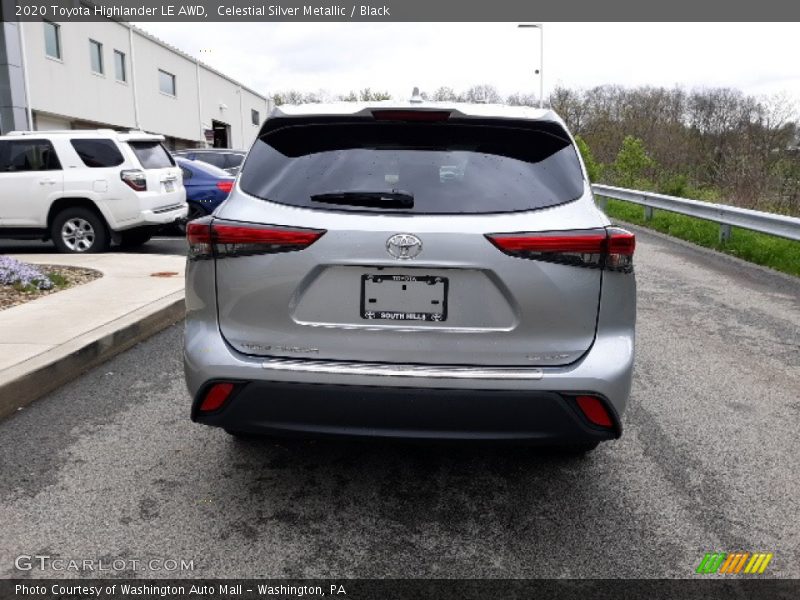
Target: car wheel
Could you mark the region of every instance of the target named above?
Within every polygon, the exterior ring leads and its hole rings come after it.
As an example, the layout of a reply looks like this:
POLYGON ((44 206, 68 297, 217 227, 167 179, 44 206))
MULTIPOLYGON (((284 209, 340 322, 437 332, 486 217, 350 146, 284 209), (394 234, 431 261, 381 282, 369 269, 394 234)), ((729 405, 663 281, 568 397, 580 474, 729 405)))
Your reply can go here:
POLYGON ((101 217, 91 210, 83 207, 73 207, 64 210, 57 214, 51 225, 50 235, 58 251, 64 253, 95 253, 107 251, 109 244, 109 237, 105 222, 101 217))
POLYGON ((177 224, 179 231, 184 235, 186 231, 186 226, 187 222, 203 217, 207 215, 206 211, 197 205, 189 202, 188 207, 188 213, 185 221, 182 221, 177 224))
POLYGON ((120 246, 124 248, 129 248, 143 245, 151 239, 154 233, 151 229, 140 229, 138 230, 133 230, 120 232, 120 246))

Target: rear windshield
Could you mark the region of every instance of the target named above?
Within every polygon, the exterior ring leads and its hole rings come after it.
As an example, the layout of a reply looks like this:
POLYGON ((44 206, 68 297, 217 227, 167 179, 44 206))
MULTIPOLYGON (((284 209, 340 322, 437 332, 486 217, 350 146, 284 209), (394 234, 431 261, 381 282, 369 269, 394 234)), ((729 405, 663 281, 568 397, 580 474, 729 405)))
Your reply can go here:
POLYGON ((225 168, 234 168, 240 166, 244 160, 244 154, 230 153, 225 156, 225 168))
POLYGON ((139 160, 143 168, 148 169, 157 169, 175 166, 174 161, 169 153, 160 142, 128 142, 139 160))
POLYGON ((198 153, 194 155, 193 159, 201 161, 221 169, 225 167, 225 157, 223 154, 213 153, 198 153))
POLYGON ((194 160, 205 162, 221 169, 225 169, 237 167, 243 163, 244 155, 233 153, 198 152, 193 154, 187 154, 193 157, 194 160))
POLYGON ((294 124, 268 133, 256 140, 242 171, 241 186, 246 193, 277 203, 327 210, 379 211, 436 214, 491 213, 532 210, 573 201, 583 193, 583 178, 575 150, 564 131, 558 125, 546 124, 538 128, 499 124, 431 123, 350 123, 294 124), (380 194, 391 194, 413 199, 402 205, 363 200, 363 193, 380 199, 380 194))

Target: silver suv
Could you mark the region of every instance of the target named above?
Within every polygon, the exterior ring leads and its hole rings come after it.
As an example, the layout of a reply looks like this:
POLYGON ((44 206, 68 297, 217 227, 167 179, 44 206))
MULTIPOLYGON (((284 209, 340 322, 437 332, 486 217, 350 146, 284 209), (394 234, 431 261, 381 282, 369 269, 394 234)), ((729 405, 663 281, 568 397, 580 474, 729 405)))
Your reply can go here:
POLYGON ((396 103, 320 105, 278 108, 263 125, 230 197, 212 216, 190 223, 186 297, 185 373, 193 401, 191 419, 238 435, 258 433, 334 434, 422 438, 526 440, 588 450, 621 434, 620 418, 629 396, 634 356, 635 286, 632 263, 634 235, 616 227, 596 208, 581 159, 562 121, 551 111, 500 106, 396 103))

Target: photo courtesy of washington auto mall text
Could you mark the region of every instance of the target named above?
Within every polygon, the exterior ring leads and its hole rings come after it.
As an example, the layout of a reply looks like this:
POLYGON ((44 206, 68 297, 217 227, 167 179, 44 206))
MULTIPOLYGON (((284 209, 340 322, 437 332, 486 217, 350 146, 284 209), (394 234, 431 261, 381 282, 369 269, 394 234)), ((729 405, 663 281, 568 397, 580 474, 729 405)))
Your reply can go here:
POLYGON ((0 0, 0 600, 266 599, 443 600, 797 600, 800 596, 800 89, 800 2, 575 0, 0 0))
POLYGON ((81 583, 14 584, 14 593, 16 597, 49 597, 62 599, 71 598, 124 598, 128 597, 167 598, 232 598, 255 594, 249 597, 297 598, 312 597, 347 597, 345 586, 341 584, 315 585, 298 585, 258 583, 174 583, 164 584, 158 583, 122 582, 101 584, 81 583))

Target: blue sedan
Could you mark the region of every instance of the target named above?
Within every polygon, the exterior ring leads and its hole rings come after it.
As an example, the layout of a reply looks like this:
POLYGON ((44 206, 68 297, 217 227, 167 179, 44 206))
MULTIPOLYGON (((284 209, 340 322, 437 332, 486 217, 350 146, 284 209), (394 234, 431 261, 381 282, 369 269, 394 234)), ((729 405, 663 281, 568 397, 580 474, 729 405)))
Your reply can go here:
POLYGON ((225 171, 210 164, 197 160, 191 160, 180 157, 175 157, 176 162, 183 172, 183 181, 186 192, 186 197, 189 208, 187 220, 192 220, 209 214, 227 198, 234 184, 235 178, 225 171))

